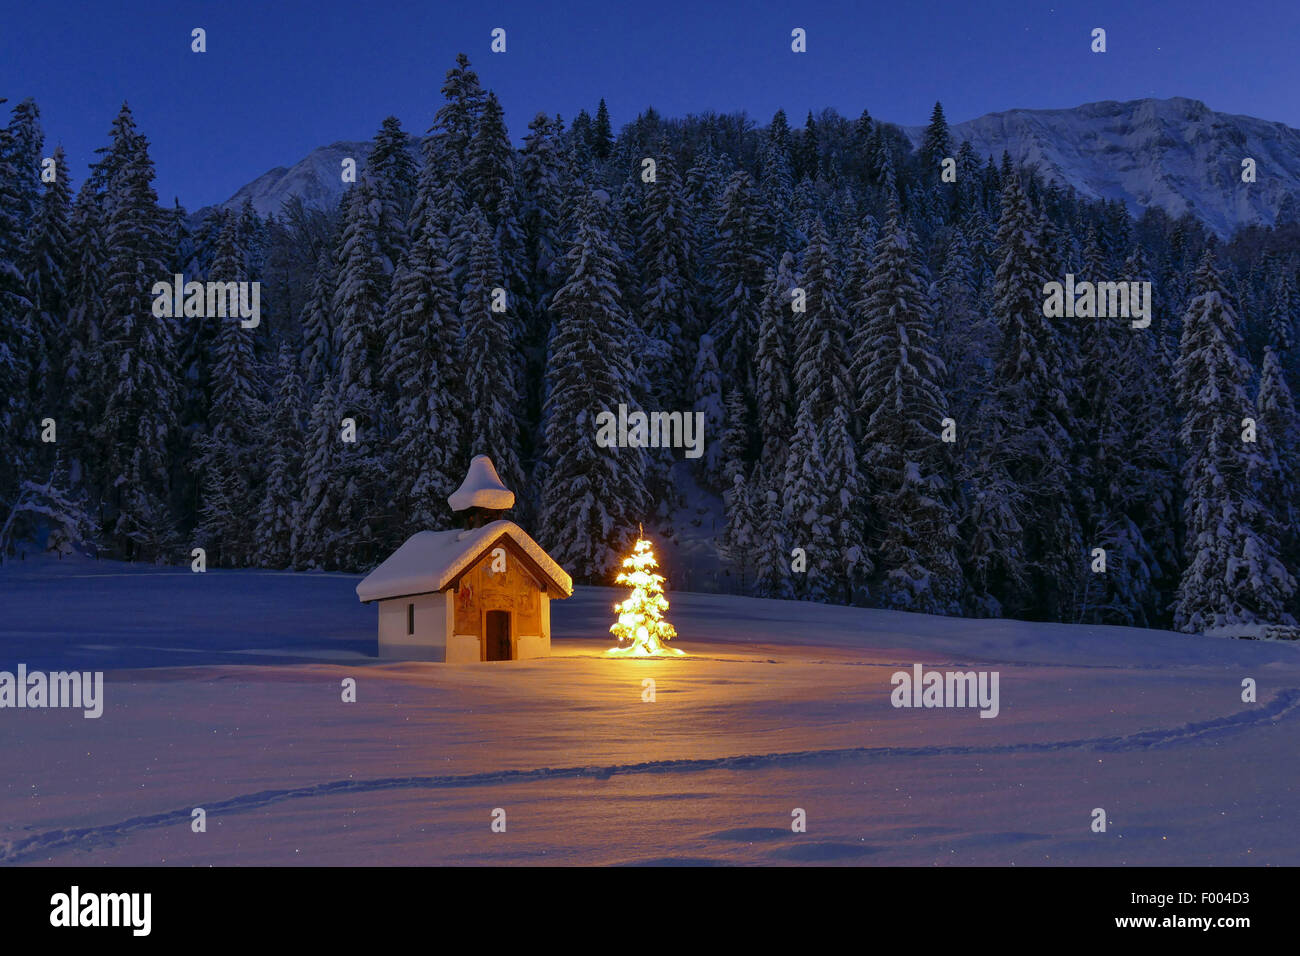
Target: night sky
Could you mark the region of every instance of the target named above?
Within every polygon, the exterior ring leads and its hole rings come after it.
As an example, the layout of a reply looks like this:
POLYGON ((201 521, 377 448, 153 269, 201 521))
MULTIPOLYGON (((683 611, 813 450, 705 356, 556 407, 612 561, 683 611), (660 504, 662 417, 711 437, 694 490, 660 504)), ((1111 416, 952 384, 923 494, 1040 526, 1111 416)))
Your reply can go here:
POLYGON ((497 90, 516 143, 537 110, 571 116, 605 97, 617 128, 650 104, 667 116, 743 110, 764 125, 779 106, 800 126, 808 109, 832 107, 853 118, 865 107, 876 117, 903 124, 923 124, 937 98, 953 122, 1008 108, 1062 108, 1099 100, 1179 96, 1201 99, 1217 111, 1243 113, 1300 127, 1299 2, 1244 0, 1029 2, 1009 0, 862 2, 713 3, 705 0, 444 3, 240 0, 118 3, 4 0, 0 8, 0 94, 13 103, 33 95, 41 108, 48 149, 61 142, 69 154, 76 188, 124 98, 151 142, 160 199, 169 204, 175 195, 191 210, 226 198, 240 186, 276 165, 291 165, 315 147, 342 139, 369 139, 387 114, 397 115, 409 131, 424 133, 439 103, 442 79, 458 51, 467 52, 485 87, 497 90), (808 32, 808 53, 790 52, 790 31, 797 26, 808 32), (207 29, 208 53, 190 53, 190 29, 207 29), (490 54, 490 30, 508 30, 508 52, 490 54), (1090 32, 1107 28, 1108 53, 1090 53, 1090 32))

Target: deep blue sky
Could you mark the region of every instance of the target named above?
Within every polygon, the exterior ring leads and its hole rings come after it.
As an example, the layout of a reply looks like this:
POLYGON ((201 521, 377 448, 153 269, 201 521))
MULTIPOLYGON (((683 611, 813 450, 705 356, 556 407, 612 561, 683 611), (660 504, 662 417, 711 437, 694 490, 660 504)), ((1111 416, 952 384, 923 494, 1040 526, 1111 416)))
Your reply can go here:
POLYGON ((441 80, 459 50, 468 53, 485 86, 497 90, 516 142, 538 109, 571 117, 605 96, 617 127, 651 104, 666 115, 743 110, 764 124, 780 106, 799 124, 808 109, 832 106, 851 118, 867 107, 874 116, 904 124, 923 124, 937 98, 953 122, 1013 107, 1055 108, 1108 99, 1189 96, 1221 111, 1250 114, 1300 127, 1300 4, 1292 0, 1095 0, 1091 2, 876 0, 722 3, 705 0, 535 0, 444 2, 181 0, 90 2, 0 0, 0 94, 13 103, 31 94, 41 107, 48 146, 65 145, 77 186, 124 98, 152 143, 161 199, 178 196, 191 210, 223 198, 273 166, 292 164, 315 147, 340 139, 369 139, 387 114, 396 114, 410 131, 424 132, 438 105, 441 80), (508 53, 490 54, 490 30, 498 25, 508 30, 508 53), (790 53, 790 30, 797 25, 808 30, 808 54, 790 53), (207 28, 208 53, 190 53, 190 29, 207 28), (1090 30, 1108 29, 1108 53, 1090 53, 1090 30))

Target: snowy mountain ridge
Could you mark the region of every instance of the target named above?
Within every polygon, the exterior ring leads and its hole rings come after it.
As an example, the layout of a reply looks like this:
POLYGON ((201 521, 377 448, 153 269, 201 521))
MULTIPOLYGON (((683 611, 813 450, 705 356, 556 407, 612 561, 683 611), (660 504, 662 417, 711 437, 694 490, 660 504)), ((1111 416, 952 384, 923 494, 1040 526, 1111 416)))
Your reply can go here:
MULTIPOLYGON (((318 208, 332 207, 342 195, 346 185, 342 180, 342 162, 348 158, 354 159, 360 172, 372 147, 372 142, 340 140, 314 150, 290 167, 276 167, 244 185, 218 208, 238 210, 246 200, 251 200, 254 210, 263 217, 279 213, 284 202, 294 197, 300 197, 305 205, 318 208)), ((410 137, 410 150, 418 157, 418 138, 410 137)))
MULTIPOLYGON (((1133 215, 1155 206, 1178 218, 1189 211, 1222 238, 1250 224, 1274 225, 1283 204, 1300 205, 1300 130, 1254 117, 1214 112, 1199 100, 1176 98, 1096 102, 1069 109, 1040 110, 1018 109, 994 113, 950 126, 955 142, 969 141, 981 159, 991 155, 998 162, 1004 150, 1017 162, 1035 165, 1047 179, 1073 186, 1084 198, 1122 200, 1133 215), (1257 182, 1242 182, 1243 159, 1254 159, 1257 182)), ((914 145, 920 144, 924 126, 904 128, 914 145)))
MULTIPOLYGON (((955 141, 969 141, 981 159, 991 156, 998 162, 1005 150, 1016 161, 1035 165, 1047 179, 1072 186, 1088 199, 1120 199, 1135 216, 1153 206, 1177 217, 1190 212, 1223 238, 1249 224, 1274 225, 1284 204, 1300 208, 1300 130, 1254 117, 1214 112, 1197 99, 1178 98, 1096 102, 1068 109, 1014 109, 951 125, 955 141), (1243 184, 1241 160, 1254 159, 1258 181, 1243 184)), ((262 216, 277 212, 285 200, 298 195, 309 206, 324 207, 337 202, 345 187, 340 175, 342 159, 352 156, 362 167, 371 143, 342 140, 317 148, 291 166, 272 169, 240 188, 221 207, 238 208, 247 198, 262 216)), ((914 144, 919 144, 925 126, 902 127, 914 144)))

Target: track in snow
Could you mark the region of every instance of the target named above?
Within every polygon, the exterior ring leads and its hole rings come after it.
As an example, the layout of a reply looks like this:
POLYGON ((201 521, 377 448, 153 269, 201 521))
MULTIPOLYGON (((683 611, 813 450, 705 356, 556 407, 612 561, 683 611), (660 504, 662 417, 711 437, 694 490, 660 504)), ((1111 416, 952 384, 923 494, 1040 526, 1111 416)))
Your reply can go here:
MULTIPOLYGON (((363 780, 337 780, 296 788, 260 791, 215 802, 198 802, 210 815, 246 811, 293 799, 404 789, 456 789, 564 778, 608 779, 617 775, 683 773, 723 770, 740 771, 815 762, 942 756, 1017 754, 1083 750, 1117 752, 1158 749, 1218 738, 1279 721, 1300 712, 1300 689, 1288 688, 1278 693, 1268 703, 1229 715, 1170 728, 1149 730, 1136 733, 1062 741, 991 745, 944 745, 908 747, 860 747, 595 766, 496 771, 462 775, 392 777, 363 780)), ((108 840, 137 831, 190 823, 192 808, 185 808, 91 827, 53 830, 0 844, 0 864, 13 864, 40 854, 74 847, 91 848, 108 840)))

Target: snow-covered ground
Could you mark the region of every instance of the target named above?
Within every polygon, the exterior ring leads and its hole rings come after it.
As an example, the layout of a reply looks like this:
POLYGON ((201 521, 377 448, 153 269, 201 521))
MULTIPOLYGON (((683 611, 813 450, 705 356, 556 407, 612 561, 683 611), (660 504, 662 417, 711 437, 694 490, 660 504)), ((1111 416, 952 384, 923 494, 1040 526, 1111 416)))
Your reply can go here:
POLYGON ((831 863, 840 864, 1300 864, 1300 763, 1300 646, 1114 628, 962 620, 712 595, 669 594, 684 658, 656 661, 603 658, 615 589, 584 588, 553 607, 555 655, 552 659, 461 666, 380 662, 375 655, 375 609, 357 604, 354 575, 180 570, 41 560, 0 567, 0 670, 105 670, 105 712, 97 721, 70 710, 0 710, 0 862, 72 864, 831 863), (973 709, 894 709, 890 676, 916 663, 939 669, 999 672, 1000 714, 985 720, 973 709), (1258 684, 1258 703, 1242 703, 1241 684, 1249 676, 1258 684), (191 832, 191 810, 207 811, 207 833, 191 832), (1091 832, 1094 807, 1107 810, 1107 832, 1091 832), (341 681, 356 678, 357 702, 342 702, 341 681), (791 832, 793 809, 806 811, 807 833, 791 832), (505 810, 506 833, 491 830, 495 808, 505 810), (655 679, 655 702, 642 702, 644 678, 655 679))

